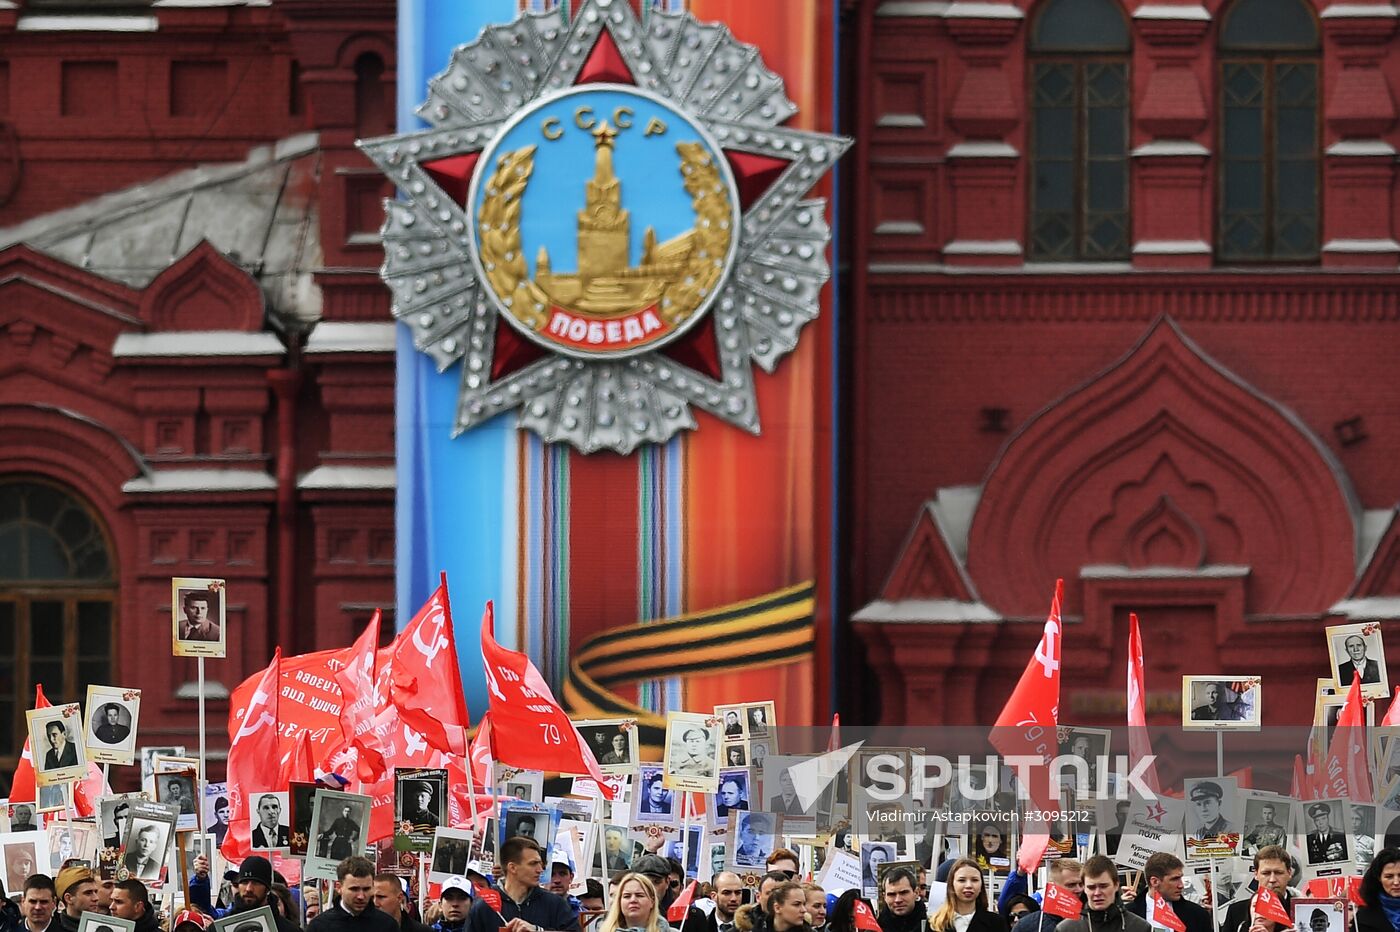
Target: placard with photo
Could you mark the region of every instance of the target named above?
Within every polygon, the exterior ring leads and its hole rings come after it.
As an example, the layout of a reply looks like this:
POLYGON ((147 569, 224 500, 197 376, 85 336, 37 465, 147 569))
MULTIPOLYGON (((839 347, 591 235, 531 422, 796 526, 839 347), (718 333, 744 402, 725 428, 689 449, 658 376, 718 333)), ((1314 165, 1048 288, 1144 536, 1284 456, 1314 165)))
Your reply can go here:
POLYGON ((201 819, 201 826, 215 835, 216 845, 221 846, 228 831, 233 813, 227 783, 207 783, 204 788, 204 796, 201 819))
POLYGON ((441 883, 453 876, 464 876, 472 853, 473 833, 467 829, 439 828, 435 833, 429 861, 428 880, 434 883, 441 883))
POLYGON ((602 827, 603 846, 600 852, 596 852, 590 876, 601 879, 610 877, 620 871, 624 872, 630 870, 633 861, 642 851, 642 845, 629 837, 628 827, 624 825, 605 823, 602 827))
POLYGON ((1355 676, 1359 672, 1363 698, 1389 698, 1388 673, 1380 625, 1376 622, 1333 626, 1325 628, 1332 668, 1335 672, 1334 684, 1338 694, 1344 694, 1350 689, 1355 676))
POLYGON ((174 806, 152 801, 131 801, 128 828, 121 851, 117 875, 117 880, 136 879, 150 886, 160 886, 166 881, 168 853, 174 840, 179 812, 174 806))
POLYGON ((295 857, 304 857, 309 847, 314 807, 314 798, 318 789, 323 788, 321 784, 303 781, 293 781, 288 784, 289 827, 289 844, 290 854, 295 857))
POLYGON ((289 804, 287 792, 265 792, 248 794, 247 801, 252 851, 259 852, 279 851, 290 854, 289 804))
POLYGON ((1375 804, 1349 802, 1346 807, 1352 846, 1353 865, 1356 872, 1364 874, 1378 851, 1376 826, 1378 812, 1375 804))
POLYGON ((129 831, 133 805, 150 799, 143 793, 103 797, 99 800, 97 829, 100 836, 97 860, 97 868, 101 880, 115 880, 121 852, 129 831))
POLYGON ((707 822, 713 829, 727 824, 729 811, 743 811, 754 808, 750 798, 751 774, 746 767, 720 770, 718 793, 712 794, 707 803, 707 822))
POLYGON ((1257 730, 1261 722, 1261 678, 1256 675, 1239 675, 1217 674, 1206 676, 1184 676, 1182 688, 1182 729, 1189 731, 1241 730, 1257 730))
POLYGON ((708 827, 703 823, 692 823, 689 827, 688 842, 679 836, 666 842, 658 852, 663 856, 683 864, 687 881, 697 879, 700 868, 700 858, 708 827))
POLYGON ((174 577, 171 581, 171 607, 173 652, 174 656, 201 657, 225 657, 227 638, 226 597, 225 579, 174 577))
POLYGON ((60 812, 67 809, 73 781, 65 781, 36 787, 37 801, 38 812, 45 813, 60 812))
POLYGON ((19 833, 38 831, 41 827, 35 804, 24 802, 18 803, 9 803, 5 806, 8 832, 19 833))
POLYGON ((212 926, 213 932, 277 932, 276 919, 270 906, 263 906, 253 909, 239 912, 214 921, 212 926))
POLYGON ((727 838, 728 861, 730 869, 741 874, 763 874, 766 870, 766 858, 781 845, 782 831, 782 817, 776 813, 747 811, 730 811, 727 838))
POLYGON ((64 821, 50 821, 45 830, 48 838, 49 874, 54 877, 64 866, 77 865, 95 869, 99 842, 97 825, 88 821, 64 821))
POLYGON ((721 722, 723 741, 728 742, 738 742, 747 741, 749 736, 747 724, 746 707, 742 704, 734 705, 718 705, 714 707, 715 717, 719 718, 721 722))
POLYGON ((83 911, 80 915, 77 927, 77 932, 135 932, 137 923, 133 920, 127 920, 111 915, 87 911, 83 911))
POLYGON ((196 777, 194 770, 182 770, 161 772, 156 775, 155 801, 175 806, 179 814, 177 830, 195 830, 199 828, 197 808, 195 798, 196 777))
POLYGON ((513 797, 522 801, 537 803, 543 803, 543 773, 539 771, 522 770, 513 768, 501 768, 495 776, 495 784, 504 795, 513 797))
POLYGON ((1185 827, 1185 851, 1188 859, 1198 859, 1234 857, 1237 853, 1241 837, 1237 777, 1210 777, 1206 778, 1189 778, 1184 780, 1184 794, 1187 801, 1185 827))
POLYGON ((312 834, 303 874, 307 878, 335 879, 337 865, 347 857, 363 853, 368 841, 372 799, 366 795, 323 789, 315 794, 313 806, 312 834))
POLYGON ((728 768, 747 767, 750 757, 749 743, 746 739, 738 741, 726 741, 722 747, 722 766, 728 768))
POLYGON ((1295 822, 1294 806, 1295 801, 1288 797, 1251 789, 1240 789, 1238 796, 1243 808, 1242 830, 1238 856, 1252 858, 1260 848, 1271 845, 1288 846, 1288 834, 1295 822))
POLYGON ((154 794, 154 775, 156 771, 155 762, 157 757, 183 757, 186 752, 185 746, 145 746, 137 748, 141 761, 142 790, 149 794, 154 794))
POLYGON ((1307 875, 1311 878, 1337 876, 1351 872, 1352 847, 1346 831, 1345 799, 1336 798, 1303 802, 1300 806, 1304 838, 1303 850, 1307 875))
POLYGON ((1015 849, 1010 826, 987 821, 968 823, 968 838, 966 850, 970 852, 969 856, 976 861, 982 870, 1003 877, 1009 874, 1015 849))
POLYGON ((44 861, 40 858, 47 849, 47 840, 44 831, 9 832, 0 836, 0 856, 3 856, 5 868, 5 890, 13 894, 23 891, 25 879, 35 874, 43 872, 44 861))
POLYGON ((665 786, 665 777, 662 765, 642 763, 639 767, 632 796, 631 824, 635 827, 639 824, 670 825, 679 824, 680 814, 679 794, 673 792, 665 786))
POLYGON ((83 734, 89 760, 95 763, 130 765, 134 763, 136 747, 141 690, 122 687, 88 685, 87 696, 88 720, 83 734))
POLYGON ((860 856, 862 880, 862 895, 872 899, 877 898, 879 893, 879 878, 884 865, 896 860, 897 852, 894 844, 887 842, 863 842, 860 846, 860 856))
POLYGON ((1102 795, 1100 783, 1103 775, 1099 773, 1099 761, 1109 761, 1112 732, 1108 729, 1061 725, 1057 727, 1058 752, 1061 757, 1071 757, 1081 759, 1085 762, 1084 773, 1080 774, 1075 770, 1066 769, 1061 771, 1061 784, 1069 786, 1082 795, 1102 795))
POLYGON ((1345 897, 1329 898, 1303 897, 1294 897, 1289 904, 1293 920, 1293 929, 1297 932, 1347 932, 1350 928, 1350 905, 1345 897))
POLYGON ((446 823, 447 805, 448 774, 446 769, 395 769, 395 822, 394 841, 396 850, 427 852, 432 850, 434 830, 446 823))
POLYGON ((36 784, 40 786, 53 786, 85 777, 87 773, 87 759, 79 731, 83 725, 79 703, 66 703, 26 711, 36 784))
POLYGON ((762 702, 748 703, 743 705, 746 721, 747 737, 751 739, 768 739, 770 743, 770 750, 774 751, 778 750, 772 730, 776 724, 775 705, 772 700, 762 702))
POLYGON ((191 879, 194 875, 194 862, 199 856, 208 859, 210 877, 222 877, 224 873, 223 858, 212 833, 204 833, 196 831, 177 831, 177 849, 180 867, 180 873, 187 902, 193 902, 190 895, 189 886, 191 879))
POLYGON ((634 772, 639 761, 639 733, 634 719, 617 718, 613 719, 586 719, 575 722, 578 730, 593 751, 603 773, 608 774, 626 775, 634 772))
POLYGON ((665 786, 670 790, 712 793, 717 791, 718 772, 720 768, 720 720, 712 715, 671 711, 667 713, 664 766, 665 786))
POLYGON ((498 805, 499 828, 497 842, 502 844, 511 837, 520 836, 533 839, 546 853, 545 863, 549 863, 561 815, 557 809, 538 803, 509 800, 498 805))

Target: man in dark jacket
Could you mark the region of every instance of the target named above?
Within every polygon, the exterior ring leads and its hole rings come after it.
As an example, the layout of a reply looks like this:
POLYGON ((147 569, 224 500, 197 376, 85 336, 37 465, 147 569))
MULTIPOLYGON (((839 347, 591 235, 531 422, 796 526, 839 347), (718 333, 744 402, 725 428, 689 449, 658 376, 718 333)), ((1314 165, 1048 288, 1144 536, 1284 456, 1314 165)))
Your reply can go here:
POLYGON ((236 915, 266 906, 271 907, 277 926, 277 932, 300 932, 300 927, 292 920, 282 915, 280 900, 270 892, 274 879, 271 863, 263 856, 253 855, 243 861, 235 877, 236 895, 235 902, 227 909, 217 909, 211 904, 208 860, 202 856, 194 859, 194 874, 189 883, 190 899, 194 906, 216 919, 236 915))
MULTIPOLYGON (((1153 891, 1160 894, 1176 917, 1185 924, 1186 932, 1212 932, 1213 926, 1209 912, 1203 907, 1184 898, 1184 865, 1180 859, 1168 852, 1158 852, 1150 855, 1144 866, 1144 876, 1147 887, 1146 894, 1138 897, 1128 907, 1130 912, 1146 919, 1147 904, 1153 891)), ((1155 922, 1155 927, 1161 927, 1163 922, 1155 922)))
POLYGON ((83 912, 95 911, 98 899, 98 886, 94 875, 90 869, 79 867, 66 867, 59 872, 54 881, 59 903, 61 908, 57 916, 61 929, 65 932, 77 932, 83 912))
POLYGON ((531 838, 516 836, 506 840, 500 847, 499 856, 504 872, 501 881, 501 908, 499 912, 479 897, 471 907, 466 924, 467 932, 495 932, 506 927, 508 932, 579 932, 578 919, 563 899, 540 887, 540 878, 545 868, 544 853, 540 845, 531 838))
POLYGON ((335 905, 323 910, 307 927, 307 932, 398 932, 398 922, 375 907, 373 900, 375 870, 372 862, 361 856, 349 856, 337 865, 336 890, 339 898, 335 905))
POLYGON ((913 871, 905 867, 897 867, 887 871, 884 876, 884 892, 877 920, 883 932, 918 932, 927 925, 926 903, 917 897, 917 877, 913 871))
POLYGON ((135 932, 159 932, 160 926, 158 916, 149 901, 149 894, 145 884, 138 880, 129 879, 118 883, 113 887, 111 904, 113 916, 135 922, 135 932))
MULTIPOLYGON (((1052 862, 1049 868, 1049 879, 1083 900, 1083 866, 1079 861, 1068 858, 1061 858, 1052 862)), ((1062 917, 1039 910, 1018 920, 1012 927, 1012 932, 1055 932, 1057 926, 1062 921, 1062 917)), ((1012 893, 1008 895, 1004 890, 998 909, 1016 893, 1025 891, 1026 875, 1016 870, 1008 880, 1005 886, 1012 889, 1012 893), (1015 881, 1020 878, 1021 888, 1017 891, 1015 881)))
POLYGON ((433 932, 463 932, 472 902, 472 883, 466 876, 451 876, 442 884, 439 905, 441 912, 439 920, 431 926, 433 932))
MULTIPOLYGON (((1278 896, 1285 910, 1291 914, 1291 899, 1287 885, 1292 875, 1292 863, 1288 852, 1282 846, 1270 845, 1259 849, 1253 860, 1254 880, 1258 888, 1266 888, 1278 896)), ((1258 932, 1275 932, 1278 924, 1262 918, 1256 920, 1252 915, 1252 897, 1246 897, 1231 904, 1219 926, 1220 932, 1246 932, 1257 925, 1258 932)))
POLYGON ((429 927, 413 918, 406 910, 405 892, 399 877, 392 873, 382 872, 374 874, 373 893, 373 901, 376 908, 397 922, 401 932, 430 932, 429 927))
POLYGON ((1056 932, 1151 932, 1151 926, 1142 918, 1128 911, 1119 899, 1119 884, 1117 868, 1109 858, 1103 855, 1095 855, 1086 861, 1083 873, 1086 904, 1080 918, 1065 920, 1057 925, 1056 932))

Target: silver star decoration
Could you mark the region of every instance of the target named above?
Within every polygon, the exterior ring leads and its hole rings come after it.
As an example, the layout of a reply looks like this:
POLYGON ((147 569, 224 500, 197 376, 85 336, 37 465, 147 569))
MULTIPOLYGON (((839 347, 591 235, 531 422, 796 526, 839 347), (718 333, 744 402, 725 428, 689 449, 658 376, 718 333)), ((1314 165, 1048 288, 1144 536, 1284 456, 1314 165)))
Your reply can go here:
POLYGON ((819 314, 821 289, 831 274, 824 254, 830 239, 823 198, 802 199, 852 144, 848 138, 778 126, 798 110, 785 94, 783 80, 763 65, 758 49, 738 42, 723 24, 699 22, 688 13, 652 13, 643 28, 626 0, 588 0, 567 24, 559 10, 523 14, 511 24, 490 26, 473 42, 456 48, 449 68, 429 81, 429 95, 417 112, 432 126, 419 132, 359 141, 359 146, 401 190, 403 199, 385 201, 383 278, 391 290, 393 315, 411 326, 417 348, 432 357, 441 372, 461 359, 463 376, 453 436, 510 409, 520 408, 519 425, 550 442, 566 441, 586 453, 606 448, 626 454, 642 442, 663 443, 681 429, 695 429, 692 405, 756 434, 760 430, 751 363, 770 373, 797 344, 801 327, 819 314), (474 268, 466 207, 441 188, 421 163, 482 151, 512 114, 541 97, 572 87, 603 29, 608 31, 639 87, 667 100, 703 127, 726 149, 782 159, 790 164, 759 198, 743 211, 735 259, 712 306, 720 380, 685 365, 658 349, 630 357, 592 361, 551 354, 492 379, 498 312, 474 268))

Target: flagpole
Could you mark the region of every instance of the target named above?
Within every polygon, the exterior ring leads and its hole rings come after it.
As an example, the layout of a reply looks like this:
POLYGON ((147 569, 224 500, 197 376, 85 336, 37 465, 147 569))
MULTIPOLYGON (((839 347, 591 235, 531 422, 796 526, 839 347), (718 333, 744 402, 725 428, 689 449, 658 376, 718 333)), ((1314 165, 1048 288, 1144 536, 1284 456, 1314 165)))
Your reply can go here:
POLYGON ((197 660, 198 692, 199 772, 197 780, 198 790, 197 796, 198 804, 198 813, 202 814, 207 785, 206 745, 205 702, 205 659, 202 655, 197 660))
MULTIPOLYGON (((1210 864, 1211 877, 1210 882, 1210 914, 1213 930, 1219 930, 1219 924, 1216 906, 1217 885, 1216 870, 1216 858, 1210 857, 1210 864)), ((1224 734, 1223 730, 1216 730, 1217 778, 1224 778, 1224 734)))

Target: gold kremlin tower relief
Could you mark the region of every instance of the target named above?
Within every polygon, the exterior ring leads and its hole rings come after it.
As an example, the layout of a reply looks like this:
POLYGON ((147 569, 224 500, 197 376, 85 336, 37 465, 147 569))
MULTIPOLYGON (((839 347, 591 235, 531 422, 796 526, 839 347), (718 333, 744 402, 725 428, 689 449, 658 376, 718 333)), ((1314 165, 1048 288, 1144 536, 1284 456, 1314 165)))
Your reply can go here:
MULTIPOLYGON (((630 265, 630 212, 622 206, 622 181, 614 174, 613 157, 620 133, 605 120, 597 125, 582 122, 582 110, 575 120, 594 137, 595 160, 593 177, 585 182, 585 207, 577 214, 577 273, 555 272, 546 248, 540 247, 532 280, 522 253, 521 198, 534 170, 535 144, 502 154, 487 184, 479 215, 480 259, 489 282, 512 317, 551 342, 563 342, 579 349, 612 352, 643 348, 681 326, 706 304, 725 272, 733 231, 733 209, 730 192, 711 154, 698 142, 676 143, 683 185, 691 200, 696 220, 693 229, 659 244, 653 227, 644 231, 640 264, 630 265)), ((553 117, 542 125, 545 138, 553 141, 563 134, 553 117)), ((626 109, 613 115, 622 130, 631 126, 626 109)), ((646 128, 646 134, 666 132, 658 120, 646 128)))

